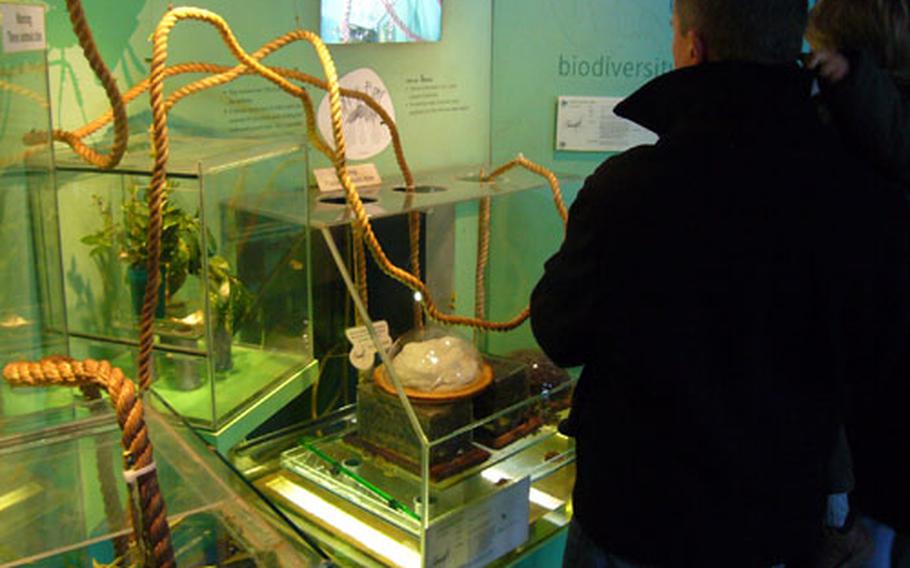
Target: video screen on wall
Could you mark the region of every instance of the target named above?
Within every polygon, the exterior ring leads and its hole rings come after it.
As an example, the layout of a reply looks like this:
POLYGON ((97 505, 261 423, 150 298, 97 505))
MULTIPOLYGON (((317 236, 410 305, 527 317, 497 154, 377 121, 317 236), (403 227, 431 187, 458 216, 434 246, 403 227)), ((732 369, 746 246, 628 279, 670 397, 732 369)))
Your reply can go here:
POLYGON ((321 9, 321 36, 324 42, 334 44, 363 43, 416 42, 439 41, 441 36, 442 0, 322 0, 321 9))

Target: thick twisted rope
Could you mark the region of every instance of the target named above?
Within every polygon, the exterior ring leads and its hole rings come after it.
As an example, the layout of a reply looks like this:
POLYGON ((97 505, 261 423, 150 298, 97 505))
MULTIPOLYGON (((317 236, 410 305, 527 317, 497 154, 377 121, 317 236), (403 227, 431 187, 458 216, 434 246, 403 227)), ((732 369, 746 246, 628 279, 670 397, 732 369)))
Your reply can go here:
MULTIPOLYGON (((406 188, 412 192, 414 185, 414 178, 406 160, 400 135, 394 120, 384 108, 368 94, 339 86, 341 97, 359 100, 365 104, 378 115, 381 121, 389 131, 397 164, 402 174, 406 188)), ((208 64, 192 63, 183 66, 195 66, 194 72, 218 72, 218 75, 201 79, 174 91, 167 100, 167 110, 187 95, 230 82, 241 75, 256 74, 256 70, 243 65, 230 68, 208 64)), ((256 55, 261 53, 263 57, 293 41, 305 40, 311 33, 304 30, 294 30, 270 42, 252 55, 257 59, 256 55)), ((326 91, 330 90, 328 82, 296 70, 279 67, 268 67, 282 77, 298 80, 326 91)), ((307 122, 310 139, 319 139, 316 131, 314 115, 307 115, 307 122)), ((323 142, 316 147, 334 163, 334 152, 323 142)), ((300 97, 306 96, 306 91, 302 90, 300 97)), ((311 113, 312 109, 305 106, 305 110, 311 113)))
MULTIPOLYGON (((45 358, 37 362, 17 362, 6 365, 2 375, 12 386, 44 386, 99 387, 106 390, 115 409, 118 423, 122 431, 121 443, 125 452, 127 469, 140 470, 153 464, 153 451, 144 419, 144 410, 142 401, 137 395, 134 384, 126 378, 120 369, 111 366, 109 362, 92 360, 78 361, 59 356, 45 358)), ((159 568, 170 568, 176 565, 173 552, 165 504, 160 492, 156 471, 152 469, 137 479, 140 500, 142 527, 133 527, 137 539, 145 539, 150 545, 155 565, 159 568)))
MULTIPOLYGON (((414 178, 405 158, 400 136, 394 121, 384 108, 370 96, 365 93, 339 87, 342 96, 360 100, 378 115, 390 133, 397 162, 405 182, 406 191, 411 194, 414 190, 414 178)), ((232 81, 241 75, 254 71, 244 65, 239 65, 217 75, 204 78, 180 88, 170 95, 165 103, 167 112, 181 99, 191 94, 232 81)), ((301 89, 295 95, 302 101, 305 113, 308 137, 316 149, 336 163, 334 152, 323 140, 317 130, 314 110, 311 99, 305 90, 301 89)), ((363 230, 354 230, 354 256, 359 293, 364 306, 368 307, 368 293, 366 281, 366 265, 362 238, 363 230)), ((408 216, 410 248, 410 271, 415 277, 420 278, 420 214, 413 210, 408 216)), ((258 61, 275 51, 294 41, 306 40, 313 35, 303 30, 297 30, 287 33, 271 41, 252 54, 252 58, 258 61)), ((279 68, 271 68, 281 76, 294 78, 328 91, 329 83, 295 70, 279 68)), ((415 328, 422 326, 422 314, 418 306, 414 309, 415 328)))
POLYGON ((487 176, 481 176, 481 181, 490 181, 500 176, 508 171, 517 167, 521 167, 546 179, 550 187, 553 200, 564 226, 568 224, 568 211, 565 205, 558 180, 555 174, 550 170, 525 158, 521 153, 517 157, 496 169, 487 176))
MULTIPOLYGON (((390 133, 397 162, 404 179, 406 191, 412 194, 414 190, 414 178, 405 158, 400 136, 394 121, 382 106, 366 93, 338 87, 342 96, 359 99, 378 115, 390 133)), ((231 69, 214 76, 204 78, 178 89, 167 98, 166 105, 167 111, 182 98, 196 92, 229 82, 243 74, 251 71, 246 65, 238 65, 231 69)), ((316 149, 326 156, 334 163, 336 160, 333 152, 323 140, 317 131, 314 108, 306 90, 300 90, 298 97, 302 101, 305 113, 308 137, 316 149)), ((354 256, 359 293, 364 306, 368 308, 368 293, 366 281, 366 263, 363 249, 362 230, 354 230, 354 256)), ((413 210, 408 215, 410 250, 410 271, 415 277, 420 278, 420 214, 413 210)), ((258 61, 275 51, 294 41, 306 40, 309 33, 302 30, 297 30, 287 33, 268 43, 252 54, 252 58, 258 61)), ((272 68, 281 76, 295 78, 326 90, 330 89, 328 83, 295 70, 272 68)), ((422 327, 422 314, 418 306, 415 306, 414 317, 415 327, 422 327)))
MULTIPOLYGON (((355 270, 355 278, 358 294, 365 310, 369 310, 369 296, 367 278, 367 262, 362 232, 360 228, 357 224, 352 224, 351 230, 352 240, 352 254, 355 270)), ((358 326, 364 324, 359 310, 355 310, 355 321, 358 326)))
POLYGON ((475 305, 474 316, 479 319, 485 319, 486 288, 485 282, 486 269, 489 261, 490 231, 491 199, 488 195, 480 200, 478 210, 478 240, 475 276, 475 305))
POLYGON ((45 97, 27 88, 11 82, 0 80, 0 90, 13 93, 23 97, 29 99, 38 104, 43 108, 48 108, 49 104, 45 97))
MULTIPOLYGON (((249 71, 245 65, 239 65, 232 68, 225 68, 216 74, 193 82, 178 89, 169 96, 165 104, 167 112, 180 100, 188 95, 230 82, 249 71)), ((315 112, 313 104, 308 92, 302 89, 293 95, 302 101, 305 112, 308 137, 316 149, 331 159, 333 152, 319 135, 316 126, 315 112)), ((269 42, 252 54, 252 58, 258 61, 288 44, 301 39, 296 33, 292 31, 269 42)))
MULTIPOLYGON (((193 82, 174 91, 165 102, 168 111, 180 100, 187 96, 207 89, 225 84, 243 75, 256 74, 244 64, 232 67, 201 62, 188 62, 165 68, 165 77, 189 73, 211 73, 216 75, 193 82)), ((362 101, 377 114, 390 133, 397 162, 407 188, 413 188, 415 181, 405 158, 401 138, 394 121, 385 109, 368 94, 351 89, 340 88, 342 96, 362 101)), ((85 146, 82 139, 96 132, 114 119, 114 110, 110 110, 74 131, 55 130, 52 135, 55 140, 69 144, 80 154, 85 146)), ((304 89, 295 93, 304 103, 307 119, 308 134, 318 150, 332 160, 332 152, 319 137, 315 124, 315 114, 310 97, 304 89)), ((301 29, 284 34, 264 45, 251 56, 257 60, 261 59, 294 41, 302 39, 301 29)), ((280 67, 270 67, 284 77, 295 79, 328 91, 328 82, 299 71, 280 67)), ((144 79, 128 91, 122 98, 124 104, 128 104, 149 89, 149 79, 144 79)), ((29 133, 25 142, 31 145, 47 142, 47 133, 29 133)))
MULTIPOLYGON (((125 152, 128 141, 128 126, 125 105, 115 81, 109 70, 103 61, 97 49, 90 29, 87 24, 80 0, 66 0, 67 7, 73 28, 85 56, 90 66, 100 81, 111 104, 114 118, 114 140, 110 154, 106 155, 101 154, 83 144, 78 140, 69 141, 77 153, 85 160, 102 169, 110 169, 117 165, 125 152)), ((61 135, 66 135, 61 130, 61 135)))
MULTIPOLYGON (((108 109, 105 113, 75 130, 67 131, 57 129, 52 132, 52 139, 69 144, 76 151, 75 145, 84 145, 83 138, 93 134, 114 120, 114 113, 113 109, 108 109)), ((187 63, 169 67, 166 71, 167 76, 179 75, 185 73, 208 72, 220 72, 226 68, 223 66, 200 63, 187 63)), ((148 90, 148 80, 144 79, 121 97, 125 106, 148 90)), ((28 145, 45 144, 48 139, 47 132, 30 132, 24 138, 24 142, 28 145)))
MULTIPOLYGON (((437 308, 426 285, 416 276, 396 266, 388 259, 373 231, 363 205, 346 168, 340 90, 336 71, 329 52, 317 35, 304 30, 299 30, 300 36, 312 44, 323 67, 329 87, 329 95, 335 150, 333 162, 355 220, 363 232, 363 237, 374 259, 384 273, 415 291, 420 293, 425 310, 430 317, 444 323, 501 331, 517 327, 527 318, 528 308, 507 322, 489 322, 474 318, 445 314, 437 308)), ((263 65, 244 51, 223 19, 213 12, 192 8, 179 8, 168 12, 159 24, 153 37, 153 53, 150 77, 153 118, 153 140, 156 157, 149 197, 150 209, 153 217, 158 217, 165 183, 168 148, 166 115, 163 98, 163 84, 165 64, 167 56, 167 37, 178 20, 191 19, 207 22, 217 28, 224 41, 235 57, 245 65, 295 97, 300 89, 270 68, 263 65)), ((158 276, 157 271, 159 263, 157 257, 160 247, 160 219, 149 221, 149 279, 144 310, 153 310, 157 299, 158 276)), ((140 328, 140 384, 146 386, 151 379, 150 359, 152 343, 151 330, 145 335, 140 328)), ((548 171, 523 157, 519 157, 490 175, 488 180, 518 164, 534 172, 548 171)), ((551 173, 547 178, 554 190, 554 199, 561 200, 555 175, 551 173)))
MULTIPOLYGON (((419 280, 421 277, 420 254, 420 240, 421 222, 420 213, 417 211, 410 211, 408 215, 410 258, 410 271, 413 276, 419 280)), ((419 307, 419 304, 415 304, 414 317, 414 326, 417 330, 423 327, 423 314, 419 307)), ((409 186, 408 191, 414 190, 409 186)))

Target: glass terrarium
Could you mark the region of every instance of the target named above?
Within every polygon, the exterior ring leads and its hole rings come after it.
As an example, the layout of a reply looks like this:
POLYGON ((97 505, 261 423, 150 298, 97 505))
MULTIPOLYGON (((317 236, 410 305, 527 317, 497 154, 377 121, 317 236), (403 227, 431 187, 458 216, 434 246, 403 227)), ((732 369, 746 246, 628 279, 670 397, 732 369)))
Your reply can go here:
MULTIPOLYGON (((120 431, 109 403, 100 399, 84 404, 86 416, 63 427, 46 427, 54 419, 37 415, 0 418, 0 562, 4 566, 126 566, 143 565, 130 520, 136 509, 137 497, 125 480, 120 431)), ((161 412, 146 407, 145 418, 154 447, 154 456, 161 493, 165 503, 175 557, 178 566, 271 567, 320 565, 325 554, 304 544, 307 537, 273 511, 215 453, 211 452, 184 422, 156 402, 161 412)))
MULTIPOLYGON (((305 145, 298 139, 257 140, 174 137, 171 142, 161 253, 161 284, 155 316, 154 389, 190 422, 206 431, 221 449, 230 446, 307 388, 314 367, 310 332, 309 235, 299 227, 289 227, 249 215, 240 205, 278 194, 291 199, 305 192, 307 165, 305 145)), ((147 136, 134 136, 123 162, 110 172, 87 167, 67 153, 58 152, 58 196, 61 218, 67 311, 73 356, 109 359, 134 375, 138 341, 138 320, 146 284, 148 207, 146 197, 152 162, 147 136)), ((294 213, 306 219, 308 205, 302 200, 294 213)))
MULTIPOLYGON (((573 442, 558 432, 557 423, 566 416, 573 380, 539 353, 526 322, 501 335, 432 322, 417 306, 422 296, 384 274, 370 255, 364 268, 359 261, 350 211, 339 196, 313 194, 310 200, 315 266, 314 296, 319 303, 337 302, 327 323, 318 320, 324 306, 315 314, 314 332, 326 356, 313 396, 311 412, 297 425, 240 445, 231 453, 234 464, 261 489, 338 555, 364 566, 476 566, 513 561, 562 529, 569 520, 574 454, 573 442)), ((524 307, 543 266, 514 260, 527 255, 527 236, 505 234, 511 227, 500 218, 515 207, 537 207, 540 216, 553 217, 555 249, 562 231, 545 179, 515 168, 491 181, 482 181, 479 170, 439 171, 417 176, 417 191, 406 194, 401 178, 362 193, 374 231, 388 258, 406 269, 416 244, 421 276, 439 309, 449 314, 510 319, 524 307), (414 212, 421 223, 417 243, 410 235, 414 212)), ((292 204, 283 197, 259 202, 259 215, 294 223, 292 204)))
MULTIPOLYGON (((47 75, 46 52, 41 42, 27 42, 23 44, 11 44, 0 52, 0 196, 0 338, 0 364, 12 359, 29 359, 66 351, 66 330, 59 239, 59 221, 55 204, 53 162, 48 143, 30 143, 31 133, 49 131, 50 120, 47 75)), ((47 407, 71 404, 73 397, 72 390, 50 388, 18 391, 0 383, 0 416, 27 414, 47 407)), ((7 19, 0 18, 0 33, 6 34, 5 23, 27 20, 36 26, 44 16, 44 6, 25 2, 0 2, 0 11, 7 19)))

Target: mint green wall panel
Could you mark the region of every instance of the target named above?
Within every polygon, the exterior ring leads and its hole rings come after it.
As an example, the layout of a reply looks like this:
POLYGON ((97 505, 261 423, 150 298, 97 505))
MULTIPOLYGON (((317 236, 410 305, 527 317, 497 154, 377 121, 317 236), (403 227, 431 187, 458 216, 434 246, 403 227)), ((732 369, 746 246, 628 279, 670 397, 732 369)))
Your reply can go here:
MULTIPOLYGON (((487 0, 452 0, 444 3, 442 41, 417 44, 331 46, 340 75, 361 67, 371 67, 382 77, 393 100, 407 158, 415 171, 483 162, 489 155, 491 31, 491 2, 487 0), (415 85, 433 86, 431 112, 415 108, 418 94, 415 85)), ((173 108, 169 120, 174 134, 246 137, 266 137, 290 130, 304 136, 302 104, 260 77, 247 77, 186 99, 173 108)), ((84 7, 101 52, 124 91, 147 76, 152 47, 150 36, 169 3, 164 0, 133 0, 122 2, 84 0, 84 7)), ((58 127, 72 129, 105 112, 109 106, 82 53, 70 28, 64 0, 51 0, 49 13, 50 67, 54 119, 58 127)), ((218 13, 228 22, 245 51, 252 52, 268 41, 298 27, 319 32, 319 0, 273 0, 264 5, 243 0, 203 0, 192 4, 218 13)), ((180 22, 170 35, 168 64, 196 61, 235 65, 215 28, 201 22, 180 22)), ((268 64, 293 68, 323 78, 323 71, 310 45, 299 43, 287 46, 264 61, 268 64)), ((143 95, 129 106, 133 133, 143 132, 149 122, 148 95, 143 95)), ((373 160, 385 176, 397 171, 391 146, 373 160)), ((166 80, 166 93, 201 76, 187 75, 166 80)), ((309 91, 317 108, 324 93, 314 88, 309 91)), ((329 167, 328 160, 316 158, 314 167, 329 167)))
MULTIPOLYGON (((555 150, 556 106, 558 96, 596 96, 625 97, 657 75, 672 69, 671 1, 665 0, 495 0, 493 24, 492 162, 504 162, 520 152, 559 173, 579 176, 573 181, 565 181, 562 188, 567 205, 572 203, 583 179, 611 154, 595 152, 564 152, 555 150)), ((543 264, 559 247, 564 234, 545 181, 539 189, 493 205, 492 222, 491 258, 488 270, 490 318, 508 319, 527 303, 531 290, 543 272, 543 264), (515 266, 525 267, 517 281, 515 266)), ((528 322, 512 333, 489 335, 487 349, 498 354, 535 345, 528 322)))
POLYGON ((556 152, 554 148, 557 96, 599 96, 624 97, 652 78, 672 68, 671 41, 671 0, 497 0, 494 4, 493 53, 492 153, 494 162, 505 160, 519 152, 560 172, 588 175, 608 154, 601 153, 556 152))

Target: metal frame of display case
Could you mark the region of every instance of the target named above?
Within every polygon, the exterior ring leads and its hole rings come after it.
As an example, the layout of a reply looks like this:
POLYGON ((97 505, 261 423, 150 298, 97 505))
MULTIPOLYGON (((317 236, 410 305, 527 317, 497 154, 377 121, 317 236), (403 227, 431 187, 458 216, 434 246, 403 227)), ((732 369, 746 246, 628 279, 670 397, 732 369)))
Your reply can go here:
MULTIPOLYGON (((570 494, 574 475, 574 444, 556 430, 556 424, 567 410, 550 406, 551 401, 566 400, 575 381, 570 380, 548 391, 533 394, 464 424, 431 440, 393 372, 390 378, 398 396, 388 396, 397 404, 401 431, 409 431, 420 456, 408 466, 376 447, 365 447, 356 441, 358 429, 357 402, 350 399, 333 413, 245 443, 232 450, 231 461, 250 480, 335 553, 355 565, 425 566, 440 549, 442 533, 464 531, 471 537, 470 523, 488 522, 493 529, 497 520, 488 516, 491 507, 509 506, 527 521, 527 540, 503 550, 462 557, 484 565, 498 557, 501 564, 516 560, 562 532, 571 516, 570 494), (430 468, 431 454, 438 448, 499 420, 532 410, 547 418, 505 447, 498 449, 471 442, 489 457, 443 479, 434 480, 430 468), (430 514, 423 514, 421 503, 430 503, 430 514)), ((466 279, 455 273, 474 268, 452 238, 465 219, 473 219, 472 210, 478 201, 490 196, 494 203, 536 193, 528 190, 543 187, 539 179, 520 171, 491 182, 479 182, 476 172, 449 169, 418 176, 420 187, 432 188, 410 196, 401 191, 401 180, 391 178, 380 188, 363 191, 373 224, 388 218, 404 219, 411 210, 423 213, 425 274, 434 292, 461 293, 466 279)), ((332 260, 337 286, 344 286, 361 322, 371 322, 370 314, 389 311, 371 294, 369 311, 360 299, 345 241, 339 229, 352 221, 345 205, 331 205, 333 196, 310 194, 310 226, 319 233, 332 260)), ((293 215, 293 201, 306 198, 301 194, 290 198, 264 199, 259 203, 260 213, 290 223, 304 223, 293 215)), ((382 363, 390 369, 389 356, 372 325, 365 326, 382 363)), ((395 309, 413 310, 414 301, 395 302, 395 309)), ((358 389, 372 382, 371 373, 360 376, 358 389)), ((490 295, 488 301, 495 302, 500 294, 515 295, 515 289, 490 295)), ((488 344, 483 332, 475 338, 481 348, 488 344)), ((521 524, 511 520, 510 530, 521 524)))

